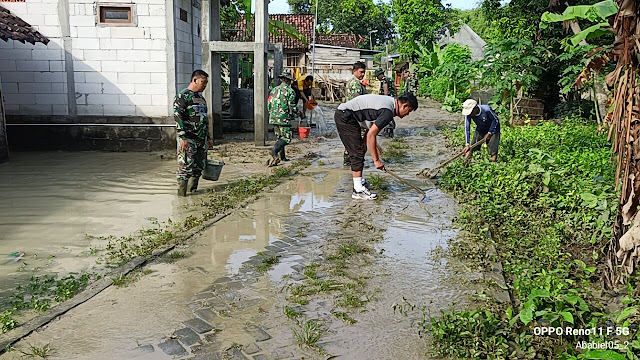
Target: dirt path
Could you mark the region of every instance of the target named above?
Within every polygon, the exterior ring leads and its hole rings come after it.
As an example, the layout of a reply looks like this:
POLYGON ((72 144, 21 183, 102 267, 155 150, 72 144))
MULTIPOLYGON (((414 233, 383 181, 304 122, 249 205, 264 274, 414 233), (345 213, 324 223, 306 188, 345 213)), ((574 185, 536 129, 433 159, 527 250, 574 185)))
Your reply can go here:
MULTIPOLYGON (((296 141, 287 154, 295 159, 311 151, 321 154, 313 164, 298 175, 200 234, 191 242, 181 246, 171 254, 148 265, 122 287, 113 286, 17 344, 15 348, 30 353, 30 345, 40 349, 49 344, 52 359, 151 359, 174 358, 216 359, 324 359, 334 356, 345 359, 423 359, 428 352, 427 342, 410 327, 410 320, 394 312, 393 306, 406 298, 410 303, 427 304, 432 315, 454 302, 462 302, 472 289, 467 280, 474 275, 460 276, 446 260, 434 256, 434 250, 446 249, 448 241, 458 234, 450 225, 456 206, 453 199, 429 183, 418 180, 413 175, 422 167, 432 167, 452 150, 444 148, 444 137, 437 134, 440 127, 457 122, 458 118, 436 108, 434 103, 423 103, 421 109, 397 124, 402 141, 381 140, 384 148, 398 147, 405 155, 387 165, 428 192, 429 202, 419 203, 411 189, 370 168, 366 170, 367 176, 378 174, 388 182, 382 200, 374 202, 352 201, 349 195, 351 186, 348 171, 342 168, 342 146, 335 136, 296 141)), ((245 143, 219 144, 216 154, 242 174, 265 171, 261 160, 267 151, 245 143)), ((16 350, 4 354, 0 359, 19 358, 22 354, 16 350)), ((325 105, 325 117, 331 122, 333 105, 325 105)))

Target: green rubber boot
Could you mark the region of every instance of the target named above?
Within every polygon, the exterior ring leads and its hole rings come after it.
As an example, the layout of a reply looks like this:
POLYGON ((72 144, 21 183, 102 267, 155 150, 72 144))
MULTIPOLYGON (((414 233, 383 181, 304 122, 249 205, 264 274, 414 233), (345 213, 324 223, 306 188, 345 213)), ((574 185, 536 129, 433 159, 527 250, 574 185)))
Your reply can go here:
POLYGON ((189 191, 192 193, 196 193, 197 191, 199 180, 200 177, 193 177, 189 179, 190 186, 189 187, 189 191))
POLYGON ((178 182, 178 195, 184 197, 186 196, 188 181, 179 179, 178 182))

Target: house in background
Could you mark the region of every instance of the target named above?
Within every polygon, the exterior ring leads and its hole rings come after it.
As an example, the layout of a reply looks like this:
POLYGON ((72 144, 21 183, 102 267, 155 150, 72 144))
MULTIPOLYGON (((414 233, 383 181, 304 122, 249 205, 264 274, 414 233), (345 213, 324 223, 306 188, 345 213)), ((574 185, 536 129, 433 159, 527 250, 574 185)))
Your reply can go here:
POLYGON ((175 141, 172 104, 176 92, 188 85, 193 70, 201 67, 200 0, 138 0, 134 2, 79 0, 20 0, 3 4, 13 13, 22 18, 50 40, 49 44, 25 45, 17 41, 0 42, 0 61, 10 144, 18 148, 45 148, 149 151, 173 146, 175 141))
MULTIPOLYGON (((38 43, 46 44, 50 41, 37 31, 32 28, 28 23, 14 15, 4 7, 0 6, 0 38, 6 42, 10 40, 19 42, 24 45, 26 41, 32 45, 38 43)), ((9 157, 9 153, 6 129, 6 125, 3 94, 0 88, 0 163, 8 161, 9 157)))
POLYGON ((456 32, 452 37, 448 29, 443 36, 439 39, 438 44, 441 48, 450 43, 457 43, 463 46, 468 46, 472 53, 472 61, 478 61, 484 59, 484 47, 486 46, 486 42, 466 24, 463 24, 457 33, 456 32))
MULTIPOLYGON (((357 48, 359 42, 356 34, 326 34, 316 33, 315 73, 321 77, 345 78, 351 75, 352 65, 357 61, 364 61, 370 69, 373 65, 373 54, 380 52, 357 48)), ((309 44, 305 44, 284 34, 277 35, 271 34, 268 41, 273 44, 282 43, 283 49, 284 67, 292 70, 295 75, 312 73, 313 49, 313 37, 314 15, 308 14, 278 14, 270 15, 270 19, 285 22, 296 28, 307 40, 309 44)))

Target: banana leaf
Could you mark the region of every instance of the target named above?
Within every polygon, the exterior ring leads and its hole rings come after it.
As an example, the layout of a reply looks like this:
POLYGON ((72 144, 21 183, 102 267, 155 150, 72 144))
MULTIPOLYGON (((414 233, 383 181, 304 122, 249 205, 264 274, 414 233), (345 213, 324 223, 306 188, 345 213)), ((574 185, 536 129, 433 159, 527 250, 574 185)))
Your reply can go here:
POLYGON ((549 23, 558 22, 570 21, 582 19, 597 22, 604 22, 608 17, 616 14, 618 10, 618 5, 612 0, 607 0, 591 5, 584 5, 570 6, 561 14, 546 12, 541 16, 540 28, 545 29, 549 23))

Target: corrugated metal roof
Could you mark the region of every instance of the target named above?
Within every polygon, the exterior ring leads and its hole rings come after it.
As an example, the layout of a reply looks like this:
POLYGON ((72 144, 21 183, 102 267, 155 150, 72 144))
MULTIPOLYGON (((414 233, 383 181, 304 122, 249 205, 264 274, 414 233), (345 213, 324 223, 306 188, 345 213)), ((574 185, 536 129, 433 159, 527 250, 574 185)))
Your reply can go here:
POLYGON ((355 34, 317 34, 316 41, 317 44, 329 45, 348 48, 356 48, 358 44, 358 40, 355 34))
POLYGON ((6 41, 10 39, 19 41, 23 43, 28 42, 35 45, 36 42, 40 42, 46 45, 50 41, 47 38, 34 29, 30 25, 20 18, 14 15, 7 9, 1 6, 0 7, 0 39, 6 41))

